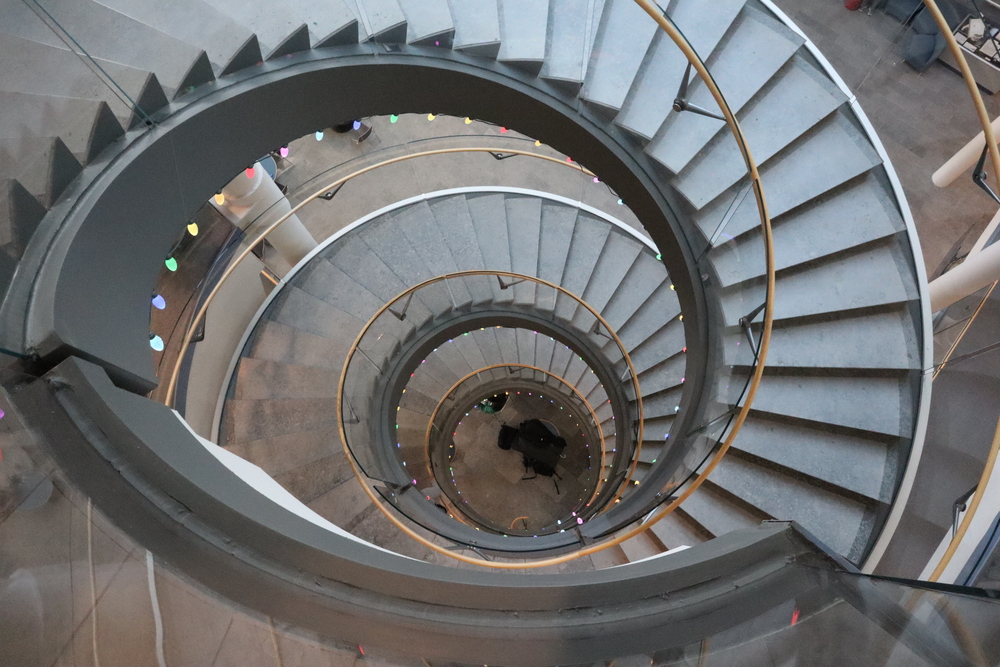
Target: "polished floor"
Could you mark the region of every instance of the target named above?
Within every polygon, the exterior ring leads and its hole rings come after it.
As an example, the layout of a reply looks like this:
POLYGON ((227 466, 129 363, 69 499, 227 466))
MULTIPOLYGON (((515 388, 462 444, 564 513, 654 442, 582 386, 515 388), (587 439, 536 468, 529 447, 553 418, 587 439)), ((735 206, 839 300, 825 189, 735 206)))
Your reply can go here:
POLYGON ((460 510, 467 507, 499 529, 516 534, 534 534, 538 531, 553 532, 574 524, 573 511, 586 504, 596 485, 598 470, 594 470, 585 431, 579 427, 580 416, 565 409, 538 391, 513 391, 502 411, 489 415, 478 409, 471 409, 454 431, 455 457, 452 464, 453 483, 461 498, 460 510), (501 450, 497 445, 501 425, 516 427, 527 419, 541 419, 552 423, 568 444, 552 478, 525 469, 521 454, 512 450, 501 450))

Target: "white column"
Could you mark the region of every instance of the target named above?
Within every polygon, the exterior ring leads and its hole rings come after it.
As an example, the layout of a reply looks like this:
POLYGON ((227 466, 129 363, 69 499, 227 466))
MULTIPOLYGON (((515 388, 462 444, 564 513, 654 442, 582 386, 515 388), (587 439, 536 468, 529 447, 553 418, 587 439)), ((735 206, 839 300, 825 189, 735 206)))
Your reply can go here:
MULTIPOLYGON (((975 165, 982 153, 985 143, 984 132, 981 131, 933 174, 932 179, 933 183, 939 187, 945 187, 951 184, 955 179, 975 165)), ((991 123, 995 133, 1000 133, 1000 116, 991 123)))
POLYGON ((1000 279, 1000 243, 996 243, 975 254, 971 254, 961 264, 929 283, 929 293, 932 310, 936 312, 985 287, 1000 279))
MULTIPOLYGON (((244 171, 223 188, 224 202, 220 205, 212 203, 218 208, 229 212, 228 219, 237 218, 241 227, 251 239, 291 210, 291 205, 260 163, 255 163, 253 176, 248 177, 244 171)), ((296 215, 287 219, 266 238, 280 255, 293 266, 318 245, 315 240, 296 215)))

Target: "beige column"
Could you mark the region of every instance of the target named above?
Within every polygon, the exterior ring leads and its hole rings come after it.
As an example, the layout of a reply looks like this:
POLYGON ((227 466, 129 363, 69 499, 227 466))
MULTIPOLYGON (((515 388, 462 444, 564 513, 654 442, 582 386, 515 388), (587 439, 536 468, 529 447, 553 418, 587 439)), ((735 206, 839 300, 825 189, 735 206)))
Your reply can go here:
MULTIPOLYGON (((223 188, 224 202, 220 205, 213 200, 213 206, 229 212, 228 219, 236 218, 240 227, 252 238, 291 210, 291 205, 260 163, 255 163, 252 177, 243 172, 223 188)), ((293 215, 286 220, 268 236, 268 240, 278 253, 293 266, 318 245, 298 217, 293 215)))
POLYGON ((929 283, 929 293, 932 310, 936 312, 985 287, 1000 279, 1000 243, 996 243, 975 254, 970 254, 961 264, 929 283))

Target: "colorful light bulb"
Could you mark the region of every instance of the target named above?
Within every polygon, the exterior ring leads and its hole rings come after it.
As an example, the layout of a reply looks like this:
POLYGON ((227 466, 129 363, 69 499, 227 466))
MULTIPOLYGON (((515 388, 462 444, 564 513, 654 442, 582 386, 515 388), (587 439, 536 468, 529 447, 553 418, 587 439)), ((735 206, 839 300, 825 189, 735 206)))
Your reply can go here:
POLYGON ((163 296, 156 294, 152 299, 152 306, 159 310, 165 309, 166 305, 165 300, 163 296))
POLYGON ((289 154, 289 150, 288 146, 282 146, 279 150, 279 154, 281 158, 287 158, 289 154))
POLYGON ((315 137, 316 141, 322 141, 324 136, 324 134, 323 130, 319 130, 315 132, 315 137))
POLYGON ((535 142, 535 146, 538 147, 539 147, 543 144, 542 143, 540 140, 536 140, 535 142))
POLYGON ((172 272, 176 271, 178 267, 178 264, 175 258, 170 257, 165 260, 165 265, 168 270, 172 272))
POLYGON ((198 236, 199 230, 197 223, 193 222, 187 225, 187 231, 193 236, 198 236))
POLYGON ((429 113, 427 116, 427 120, 429 121, 433 121, 436 117, 436 115, 432 113, 429 113))
POLYGON ((472 119, 470 117, 466 117, 464 121, 467 125, 472 123, 472 119))
POLYGON ((220 191, 214 195, 214 200, 216 204, 222 206, 225 202, 225 195, 220 191))
POLYGON ((619 198, 617 201, 618 206, 619 205, 623 205, 623 200, 619 198))
POLYGON ((353 130, 358 131, 361 127, 362 123, 358 120, 354 120, 352 126, 353 130))
POLYGON ((399 116, 395 114, 391 114, 393 115, 390 115, 390 123, 396 123, 398 120, 399 116))
POLYGON ((159 352, 164 350, 164 342, 162 338, 154 334, 150 334, 150 347, 154 350, 159 352))
POLYGON ((504 134, 508 132, 508 128, 504 127, 500 127, 500 131, 503 135, 504 134))
POLYGON ((255 166, 250 166, 252 167, 248 167, 245 171, 245 175, 249 178, 253 178, 255 174, 255 166))
POLYGON ((600 182, 599 178, 595 176, 593 179, 594 184, 595 183, 599 183, 600 182))

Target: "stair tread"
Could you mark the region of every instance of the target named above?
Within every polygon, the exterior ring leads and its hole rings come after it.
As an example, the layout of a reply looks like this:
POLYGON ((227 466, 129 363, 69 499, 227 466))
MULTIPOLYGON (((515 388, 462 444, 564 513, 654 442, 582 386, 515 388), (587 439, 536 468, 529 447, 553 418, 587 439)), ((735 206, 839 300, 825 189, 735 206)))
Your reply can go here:
POLYGON ((367 322, 382 306, 384 302, 366 289, 349 275, 328 261, 323 260, 312 262, 301 270, 294 278, 294 284, 300 289, 350 314, 362 322, 367 322))
MULTIPOLYGON (((50 96, 59 96, 106 101, 122 124, 129 122, 133 112, 131 106, 125 104, 72 52, 14 36, 5 36, 0 42, 0 60, 6 64, 0 71, 0 90, 50 96)), ((138 99, 150 75, 147 71, 98 59, 97 61, 132 99, 138 99)))
POLYGON ((634 0, 606 0, 602 17, 596 35, 584 84, 580 96, 586 101, 617 112, 621 107, 654 37, 661 30, 654 20, 634 0))
MULTIPOLYGON (((772 367, 886 369, 907 369, 920 367, 916 333, 912 317, 906 307, 888 312, 860 315, 832 320, 776 326, 773 330, 766 365, 772 367)), ((745 363, 745 357, 728 345, 726 351, 726 364, 745 363)))
POLYGON ((299 16, 282 0, 270 0, 265 3, 246 3, 241 0, 203 0, 235 22, 242 24, 256 34, 265 60, 305 23, 303 18, 299 16))
POLYGON ((282 363, 266 359, 250 358, 241 358, 235 375, 233 399, 248 400, 258 400, 292 398, 335 398, 337 390, 336 372, 328 369, 282 363))
MULTIPOLYGON (((613 230, 608 236, 594 266, 582 295, 584 301, 601 314, 606 306, 642 250, 638 242, 613 230)), ((593 316, 586 312, 586 322, 574 320, 577 328, 588 327, 593 316)), ((584 308, 578 309, 578 316, 583 314, 584 308)))
POLYGON ((711 483, 705 483, 683 502, 681 508, 685 513, 715 537, 734 531, 757 527, 767 517, 761 514, 754 513, 743 507, 732 503, 724 494, 719 492, 711 483))
MULTIPOLYGON (((434 215, 427 202, 419 202, 401 209, 391 216, 396 227, 409 242, 409 246, 422 258, 430 274, 436 276, 457 272, 461 269, 448 248, 447 242, 439 227, 434 215)), ((466 280, 448 280, 447 287, 457 306, 461 307, 472 302, 473 298, 466 286, 466 280)))
MULTIPOLYGON (((539 249, 542 200, 532 197, 508 196, 505 200, 505 206, 511 268, 512 272, 535 277, 537 273, 539 249)), ((530 282, 523 282, 514 286, 514 302, 518 304, 531 305, 535 304, 536 292, 545 294, 553 290, 530 282)))
MULTIPOLYGON (((869 174, 860 179, 828 193, 773 220, 772 228, 776 270, 784 269, 904 231, 905 225, 894 201, 873 175, 869 174), (816 230, 836 229, 836 233, 826 235, 821 245, 815 242, 816 230)), ((709 256, 723 286, 764 274, 764 253, 758 224, 732 241, 724 235, 709 256)), ((726 228, 731 234, 737 230, 732 224, 726 228)))
MULTIPOLYGON (((913 278, 899 272, 902 260, 900 249, 893 241, 855 250, 846 255, 827 258, 820 262, 777 273, 775 293, 787 295, 775 301, 774 319, 784 319, 917 300, 916 286, 908 283, 913 278)), ((727 322, 734 324, 764 300, 759 278, 751 283, 736 285, 726 289, 722 300, 727 322)))
POLYGON ((497 0, 483 0, 472 3, 459 0, 449 0, 455 25, 454 49, 470 51, 474 55, 480 55, 488 57, 495 57, 500 47, 500 31, 497 4, 497 0))
MULTIPOLYGON (((59 136, 83 164, 87 162, 94 126, 104 102, 98 100, 14 92, 0 91, 0 137, 21 139, 31 137, 43 138, 59 136)), ((119 126, 119 130, 124 134, 124 130, 119 126)))
POLYGON ((361 26, 364 30, 359 30, 359 41, 372 38, 380 42, 401 42, 406 40, 407 34, 407 22, 405 14, 396 0, 348 0, 348 6, 352 8, 361 21, 361 26))
MULTIPOLYGON (((758 165, 762 165, 845 102, 847 96, 823 74, 799 57, 794 57, 738 115, 745 139, 758 165), (783 122, 773 122, 779 116, 783 122)), ((688 163, 676 165, 683 169, 673 183, 682 191, 697 189, 702 192, 701 199, 710 200, 747 175, 745 163, 736 143, 727 131, 719 131, 688 163)))
MULTIPOLYGON (((725 39, 708 63, 711 74, 733 112, 738 112, 771 78, 804 42, 802 37, 771 16, 747 6, 743 10, 725 39), (748 60, 754 63, 753 69, 745 66, 748 60)), ((673 112, 647 147, 645 152, 675 173, 724 125, 723 121, 692 113, 673 112)), ((698 80, 689 87, 688 98, 690 103, 717 113, 719 109, 708 89, 698 80)))
MULTIPOLYGON (((178 88, 201 53, 200 49, 133 18, 92 0, 51 0, 45 4, 46 11, 61 25, 95 58, 155 73, 164 85, 172 90, 178 88), (115 35, 115 39, 108 39, 109 34, 115 35)), ((58 49, 68 49, 66 45, 25 3, 5 3, 0 11, 2 30, 58 49)))
POLYGON ((868 439, 795 424, 784 423, 751 415, 745 422, 734 444, 735 448, 815 478, 821 479, 876 501, 889 502, 891 492, 885 489, 885 477, 895 474, 889 455, 889 446, 880 440, 868 439))
POLYGON ((725 457, 709 478, 716 484, 778 520, 794 520, 832 549, 844 556, 856 556, 853 547, 858 534, 865 529, 866 506, 860 502, 790 477, 772 469, 734 457, 725 457))
POLYGON ((447 0, 398 0, 401 9, 406 18, 407 26, 407 43, 419 43, 437 37, 439 41, 450 36, 455 31, 455 27, 447 0))
POLYGON ((758 390, 753 406, 754 411, 786 416, 892 436, 904 436, 910 432, 913 417, 909 401, 903 398, 908 395, 909 382, 903 379, 875 377, 840 377, 820 375, 784 376, 766 374, 758 390))
POLYGON ((602 11, 605 0, 588 0, 585 8, 579 0, 550 0, 546 42, 546 57, 541 69, 540 76, 548 80, 577 86, 583 83, 587 64, 590 56, 593 37, 592 32, 602 11))
POLYGON ((521 63, 528 62, 540 64, 545 60, 546 34, 549 12, 549 0, 499 0, 498 7, 501 46, 497 58, 501 62, 521 63))
MULTIPOLYGON (((615 120, 616 124, 647 140, 653 138, 670 112, 688 62, 682 53, 666 33, 661 30, 656 34, 622 107, 615 120)), ((707 61, 747 0, 717 0, 713 3, 712 20, 705 20, 704 5, 698 0, 676 0, 670 11, 670 18, 703 60, 707 61)))
MULTIPOLYGON (((580 212, 574 229, 561 284, 564 289, 578 297, 582 296, 608 236, 611 232, 606 222, 580 212)), ((556 312, 558 316, 566 320, 571 320, 578 307, 578 302, 565 294, 561 294, 557 297, 556 312)))
POLYGON ((341 0, 282 0, 294 13, 303 22, 308 26, 312 43, 314 47, 328 42, 332 40, 338 43, 346 43, 357 42, 357 26, 358 20, 353 11, 341 0), (336 39, 342 33, 350 35, 351 39, 336 39))

